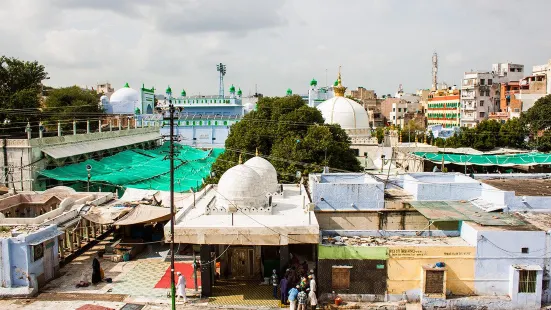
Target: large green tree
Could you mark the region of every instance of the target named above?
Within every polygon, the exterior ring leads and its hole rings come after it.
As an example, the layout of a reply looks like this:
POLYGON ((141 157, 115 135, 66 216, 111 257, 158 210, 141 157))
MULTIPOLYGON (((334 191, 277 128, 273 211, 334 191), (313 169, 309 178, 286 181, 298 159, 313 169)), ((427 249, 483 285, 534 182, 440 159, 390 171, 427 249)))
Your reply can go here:
POLYGON ((302 98, 296 95, 285 97, 262 97, 257 104, 257 110, 249 113, 238 123, 232 126, 231 132, 226 141, 226 150, 217 160, 212 167, 216 174, 209 182, 217 182, 220 176, 228 169, 237 164, 241 152, 243 162, 254 155, 256 149, 272 163, 278 172, 279 180, 283 182, 296 182, 296 171, 306 174, 312 172, 321 172, 325 165, 334 168, 349 171, 360 171, 361 167, 350 147, 350 140, 344 130, 337 125, 325 125, 322 115, 317 109, 306 106, 302 98))
POLYGON ((49 91, 49 95, 45 101, 43 110, 43 114, 45 125, 51 128, 55 127, 58 121, 62 122, 64 129, 72 128, 71 121, 76 120, 78 129, 86 129, 86 120, 93 120, 91 123, 91 129, 95 130, 98 125, 97 119, 102 115, 104 111, 99 104, 99 96, 95 90, 83 89, 77 86, 72 86, 63 88, 53 89, 49 91))
POLYGON ((533 106, 521 115, 520 120, 521 124, 525 127, 529 134, 530 139, 528 144, 531 148, 535 148, 541 151, 551 151, 551 135, 550 131, 551 127, 551 94, 541 98, 536 101, 533 106))
POLYGON ((16 58, 4 56, 0 56, 0 122, 10 121, 6 131, 22 131, 27 121, 33 122, 39 120, 38 111, 40 104, 42 81, 48 77, 44 67, 35 61, 23 61, 16 58))

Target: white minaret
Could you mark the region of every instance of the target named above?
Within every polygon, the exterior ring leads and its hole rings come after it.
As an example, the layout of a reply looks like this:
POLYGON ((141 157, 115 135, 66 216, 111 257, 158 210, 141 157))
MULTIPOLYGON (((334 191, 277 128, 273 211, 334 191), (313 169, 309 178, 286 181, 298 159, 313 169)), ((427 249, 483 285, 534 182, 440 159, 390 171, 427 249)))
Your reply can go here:
POLYGON ((310 83, 310 87, 308 93, 308 106, 312 107, 316 107, 315 100, 316 99, 319 97, 319 90, 317 86, 317 81, 314 79, 312 79, 310 83))

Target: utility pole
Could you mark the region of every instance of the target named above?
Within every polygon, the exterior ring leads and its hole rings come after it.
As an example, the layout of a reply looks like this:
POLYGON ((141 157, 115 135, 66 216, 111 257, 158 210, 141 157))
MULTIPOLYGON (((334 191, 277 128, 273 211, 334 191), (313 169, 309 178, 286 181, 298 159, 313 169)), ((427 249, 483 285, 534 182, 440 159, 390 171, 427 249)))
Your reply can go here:
POLYGON ((170 158, 170 208, 171 236, 170 251, 171 255, 170 259, 171 277, 171 300, 172 310, 176 310, 175 289, 175 278, 174 271, 175 273, 174 254, 174 228, 175 224, 174 191, 174 114, 175 110, 172 102, 172 98, 169 97, 170 128, 169 156, 170 158))

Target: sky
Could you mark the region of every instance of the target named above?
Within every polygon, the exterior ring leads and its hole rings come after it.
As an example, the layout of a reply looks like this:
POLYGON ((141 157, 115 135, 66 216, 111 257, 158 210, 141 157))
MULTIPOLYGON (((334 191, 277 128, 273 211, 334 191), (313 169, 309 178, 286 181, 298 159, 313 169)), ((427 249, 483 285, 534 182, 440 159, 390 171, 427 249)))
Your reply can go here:
POLYGON ((221 62, 227 65, 226 91, 232 83, 246 95, 259 92, 269 96, 282 96, 289 87, 296 93, 306 94, 311 78, 316 78, 321 86, 334 81, 341 65, 343 84, 352 90, 359 86, 375 90, 378 95, 395 93, 401 83, 407 93, 431 86, 431 59, 434 52, 439 54, 439 81, 450 85, 459 84, 464 71, 491 70, 492 63, 509 62, 524 64, 528 73, 534 65, 547 63, 551 56, 550 17, 551 1, 546 0, 324 0, 77 0, 2 0, 0 15, 0 53, 24 60, 36 60, 45 66, 50 78, 45 84, 56 87, 75 85, 91 87, 101 82, 110 82, 116 90, 127 82, 136 89, 143 84, 163 91, 169 84, 175 93, 185 89, 189 95, 218 93, 218 73, 215 65, 221 62))

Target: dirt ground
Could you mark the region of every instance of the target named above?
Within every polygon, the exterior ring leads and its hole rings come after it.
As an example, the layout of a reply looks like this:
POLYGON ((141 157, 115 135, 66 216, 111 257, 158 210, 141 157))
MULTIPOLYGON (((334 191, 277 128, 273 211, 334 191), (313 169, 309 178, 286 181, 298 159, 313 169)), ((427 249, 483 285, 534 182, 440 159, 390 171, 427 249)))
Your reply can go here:
POLYGON ((482 182, 490 185, 502 190, 509 191, 515 191, 516 196, 551 196, 551 179, 547 180, 548 179, 491 179, 487 180, 479 180, 482 182))

